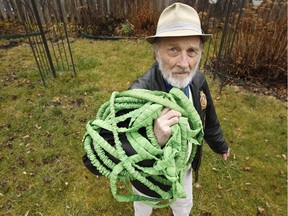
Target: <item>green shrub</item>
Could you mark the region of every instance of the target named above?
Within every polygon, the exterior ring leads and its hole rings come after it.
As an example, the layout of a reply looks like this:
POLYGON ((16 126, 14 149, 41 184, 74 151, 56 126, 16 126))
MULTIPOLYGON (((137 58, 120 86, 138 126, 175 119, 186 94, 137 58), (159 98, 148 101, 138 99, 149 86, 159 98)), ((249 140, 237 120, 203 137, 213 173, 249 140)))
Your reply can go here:
POLYGON ((119 27, 116 30, 119 35, 128 36, 129 36, 133 35, 134 31, 134 25, 132 24, 127 20, 125 22, 121 23, 119 27))

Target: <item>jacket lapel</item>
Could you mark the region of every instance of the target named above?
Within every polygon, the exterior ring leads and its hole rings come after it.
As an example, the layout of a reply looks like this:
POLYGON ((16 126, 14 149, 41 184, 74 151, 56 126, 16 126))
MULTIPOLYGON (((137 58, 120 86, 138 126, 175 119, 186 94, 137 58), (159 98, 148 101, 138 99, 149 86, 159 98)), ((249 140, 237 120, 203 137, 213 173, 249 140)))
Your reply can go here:
POLYGON ((202 116, 202 111, 200 101, 200 92, 198 88, 193 84, 193 81, 192 84, 190 86, 192 93, 192 95, 194 106, 200 116, 202 116))

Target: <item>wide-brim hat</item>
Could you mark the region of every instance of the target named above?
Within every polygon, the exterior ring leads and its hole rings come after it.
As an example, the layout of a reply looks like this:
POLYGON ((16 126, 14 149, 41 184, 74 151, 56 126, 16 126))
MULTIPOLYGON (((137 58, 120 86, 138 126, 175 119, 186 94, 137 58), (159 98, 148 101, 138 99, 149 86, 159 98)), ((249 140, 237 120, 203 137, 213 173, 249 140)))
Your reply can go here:
POLYGON ((198 36, 202 38, 203 43, 209 40, 212 36, 212 34, 204 34, 201 28, 201 23, 197 12, 195 9, 188 5, 180 3, 174 3, 163 10, 160 16, 158 21, 156 33, 154 36, 150 36, 145 39, 152 44, 156 38, 167 37, 195 36, 198 36))

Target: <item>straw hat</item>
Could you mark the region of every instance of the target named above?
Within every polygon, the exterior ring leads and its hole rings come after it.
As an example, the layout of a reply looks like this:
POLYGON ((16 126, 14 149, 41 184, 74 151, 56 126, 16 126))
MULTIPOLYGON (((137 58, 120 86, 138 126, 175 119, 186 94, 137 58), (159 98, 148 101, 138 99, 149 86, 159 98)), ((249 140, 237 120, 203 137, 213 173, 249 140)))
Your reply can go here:
POLYGON ((164 9, 160 16, 158 21, 156 33, 154 36, 150 36, 145 39, 152 44, 156 38, 165 37, 170 37, 191 36, 200 36, 203 40, 204 43, 213 36, 210 34, 205 34, 202 32, 200 20, 198 14, 195 9, 194 9, 188 5, 180 3, 175 3, 164 9))

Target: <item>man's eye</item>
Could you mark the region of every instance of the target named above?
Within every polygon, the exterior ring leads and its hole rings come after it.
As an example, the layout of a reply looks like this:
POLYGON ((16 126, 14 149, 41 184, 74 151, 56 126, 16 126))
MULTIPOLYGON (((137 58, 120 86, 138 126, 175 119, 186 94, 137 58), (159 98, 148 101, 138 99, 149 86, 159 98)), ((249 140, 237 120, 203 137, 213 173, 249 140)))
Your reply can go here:
POLYGON ((189 55, 192 56, 196 56, 197 54, 197 52, 193 49, 189 49, 188 52, 189 55))
POLYGON ((173 47, 169 49, 169 55, 172 56, 177 56, 178 55, 178 51, 177 48, 173 47))
POLYGON ((193 49, 189 49, 188 52, 191 53, 195 53, 197 52, 193 49))
POLYGON ((170 51, 175 52, 178 50, 174 47, 170 49, 170 51))

